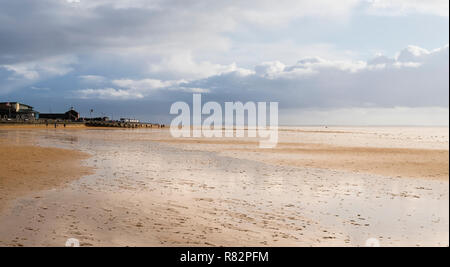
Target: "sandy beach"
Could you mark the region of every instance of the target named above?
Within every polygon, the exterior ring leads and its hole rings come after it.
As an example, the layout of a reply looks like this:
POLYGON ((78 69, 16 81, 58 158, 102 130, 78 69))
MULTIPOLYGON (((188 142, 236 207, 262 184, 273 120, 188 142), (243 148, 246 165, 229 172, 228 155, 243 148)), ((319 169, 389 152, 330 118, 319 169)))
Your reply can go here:
POLYGON ((90 173, 88 168, 81 168, 80 165, 81 160, 86 159, 88 155, 77 151, 52 148, 46 148, 29 145, 15 145, 5 144, 4 139, 0 144, 0 160, 1 164, 0 183, 0 210, 5 206, 8 201, 33 192, 51 189, 61 186, 73 180, 81 177, 90 173))
POLYGON ((167 129, 102 129, 90 128, 56 129, 46 128, 0 127, 0 246, 64 246, 67 238, 76 238, 85 246, 362 246, 370 238, 376 238, 382 246, 448 246, 449 222, 449 142, 448 127, 283 127, 280 131, 280 142, 275 149, 259 149, 257 141, 251 138, 237 139, 173 139, 167 129))

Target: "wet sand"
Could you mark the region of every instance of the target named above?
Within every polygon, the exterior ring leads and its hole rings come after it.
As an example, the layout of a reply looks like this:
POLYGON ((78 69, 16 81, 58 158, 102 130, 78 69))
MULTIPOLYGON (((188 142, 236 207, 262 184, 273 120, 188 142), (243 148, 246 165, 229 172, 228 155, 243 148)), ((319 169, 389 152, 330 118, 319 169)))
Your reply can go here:
POLYGON ((37 189, 8 202, 8 207, 0 213, 0 246, 63 246, 68 238, 78 238, 83 246, 357 246, 364 246, 367 238, 377 238, 383 246, 448 246, 449 217, 448 180, 448 129, 410 128, 346 128, 342 129, 288 128, 280 132, 280 146, 273 150, 257 150, 255 140, 172 140, 165 129, 108 131, 103 129, 69 130, 56 130, 0 129, 0 139, 21 144, 25 141, 45 147, 61 149, 77 149, 92 156, 82 163, 96 169, 94 173, 64 184, 54 184, 50 190, 37 189))
POLYGON ((46 190, 61 186, 67 183, 90 173, 90 168, 81 166, 81 160, 88 158, 88 154, 72 150, 53 148, 47 148, 30 145, 9 144, 6 140, 0 140, 0 160, 1 164, 0 169, 0 211, 4 208, 9 201, 28 194, 32 192, 46 190))
MULTIPOLYGON (((56 127, 53 125, 55 124, 49 123, 48 125, 39 123, 40 124, 26 123, 21 124, 7 123, 0 123, 0 129, 13 129, 11 130, 18 129, 51 129, 56 127)), ((57 127, 55 128, 75 129, 84 129, 88 127, 83 123, 68 123, 64 128, 64 123, 57 123, 57 127)))
POLYGON ((448 181, 449 173, 449 151, 444 149, 387 148, 365 147, 355 147, 335 146, 322 144, 306 143, 279 143, 276 148, 270 149, 260 149, 257 142, 247 142, 200 139, 169 139, 157 140, 161 142, 178 145, 189 145, 190 148, 200 150, 220 152, 221 154, 244 159, 255 160, 271 164, 280 165, 302 167, 318 168, 334 170, 343 170, 358 173, 376 174, 394 177, 411 177, 427 179, 434 179, 448 181))

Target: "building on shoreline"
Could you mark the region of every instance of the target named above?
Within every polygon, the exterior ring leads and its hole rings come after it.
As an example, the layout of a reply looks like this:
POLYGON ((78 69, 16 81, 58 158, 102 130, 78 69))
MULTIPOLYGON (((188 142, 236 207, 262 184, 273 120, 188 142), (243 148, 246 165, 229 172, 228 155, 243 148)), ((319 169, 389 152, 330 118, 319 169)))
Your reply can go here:
POLYGON ((106 116, 104 117, 92 117, 88 118, 84 117, 80 117, 80 114, 72 108, 68 111, 64 113, 40 113, 31 106, 17 102, 0 102, 0 120, 3 123, 7 122, 12 123, 46 123, 47 125, 50 123, 65 123, 84 123, 97 126, 132 127, 132 128, 139 127, 152 127, 156 125, 159 127, 164 126, 157 124, 141 123, 139 120, 130 118, 122 118, 118 121, 114 121, 110 118, 106 116))
POLYGON ((39 115, 39 119, 44 120, 54 120, 73 121, 78 121, 80 118, 80 116, 78 112, 72 109, 64 113, 42 113, 39 115))
POLYGON ((105 122, 110 121, 110 118, 108 117, 96 117, 92 118, 81 118, 82 121, 89 122, 105 122))
POLYGON ((33 107, 28 105, 17 102, 1 102, 0 105, 0 118, 3 119, 7 119, 28 120, 35 120, 39 118, 40 113, 34 110, 33 107))
POLYGON ((140 121, 136 119, 124 118, 120 118, 120 122, 125 123, 140 123, 140 121))

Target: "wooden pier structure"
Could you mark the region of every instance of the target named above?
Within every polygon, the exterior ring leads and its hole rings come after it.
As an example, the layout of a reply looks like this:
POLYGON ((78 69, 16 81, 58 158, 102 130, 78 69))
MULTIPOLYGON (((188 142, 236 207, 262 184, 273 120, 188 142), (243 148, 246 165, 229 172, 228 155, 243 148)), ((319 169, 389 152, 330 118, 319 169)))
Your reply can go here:
POLYGON ((106 127, 127 128, 163 128, 166 126, 162 124, 146 123, 142 123, 126 122, 106 121, 89 121, 91 122, 87 122, 84 124, 88 127, 106 127))

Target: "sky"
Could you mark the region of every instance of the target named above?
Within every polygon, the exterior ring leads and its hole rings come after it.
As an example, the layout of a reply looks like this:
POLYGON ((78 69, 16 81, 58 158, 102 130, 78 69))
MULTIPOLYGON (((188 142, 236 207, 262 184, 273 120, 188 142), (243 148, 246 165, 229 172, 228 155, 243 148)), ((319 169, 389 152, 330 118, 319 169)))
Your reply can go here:
POLYGON ((449 125, 449 2, 445 0, 245 0, 38 0, 0 0, 0 101, 19 101, 33 106, 40 112, 63 112, 73 107, 86 117, 93 108, 95 116, 130 117, 152 122, 168 123, 174 117, 169 114, 171 104, 177 101, 192 102, 192 93, 201 93, 204 101, 278 101, 281 125, 449 125))

